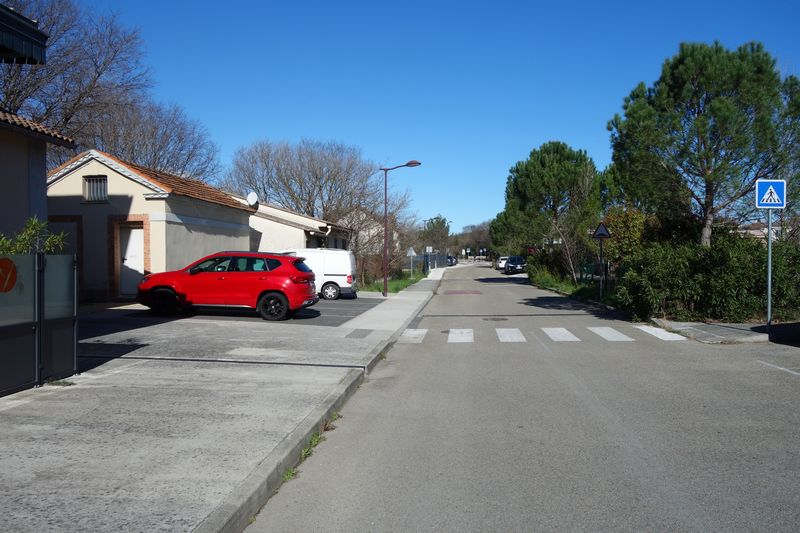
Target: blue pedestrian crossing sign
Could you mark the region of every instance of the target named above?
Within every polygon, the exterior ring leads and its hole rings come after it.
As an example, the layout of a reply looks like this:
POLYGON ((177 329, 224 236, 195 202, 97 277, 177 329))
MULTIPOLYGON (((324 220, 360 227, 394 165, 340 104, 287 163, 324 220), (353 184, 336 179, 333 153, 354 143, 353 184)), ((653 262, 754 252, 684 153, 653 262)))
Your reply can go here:
POLYGON ((784 209, 786 206, 786 180, 762 179, 756 181, 756 207, 764 209, 784 209))

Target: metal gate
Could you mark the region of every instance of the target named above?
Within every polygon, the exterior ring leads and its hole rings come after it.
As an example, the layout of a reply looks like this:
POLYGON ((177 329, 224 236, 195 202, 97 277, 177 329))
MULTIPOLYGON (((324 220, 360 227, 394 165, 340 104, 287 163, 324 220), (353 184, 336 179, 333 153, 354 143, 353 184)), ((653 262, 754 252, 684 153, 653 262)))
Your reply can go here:
POLYGON ((38 385, 50 380, 66 377, 77 372, 77 261, 74 255, 47 255, 40 253, 29 255, 16 255, 0 257, 0 396, 38 385))

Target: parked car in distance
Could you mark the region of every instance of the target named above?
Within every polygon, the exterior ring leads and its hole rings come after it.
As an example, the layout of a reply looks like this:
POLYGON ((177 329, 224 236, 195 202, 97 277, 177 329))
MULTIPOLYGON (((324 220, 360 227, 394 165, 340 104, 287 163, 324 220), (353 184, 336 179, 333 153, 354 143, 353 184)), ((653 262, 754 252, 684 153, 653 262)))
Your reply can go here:
POLYGON ((505 267, 508 257, 506 256, 502 256, 498 258, 496 265, 496 269, 499 270, 503 270, 505 267))
POLYGON ((457 258, 453 256, 447 256, 447 266, 453 266, 457 264, 458 262, 457 258))
POLYGON ((510 256, 507 260, 504 267, 504 274, 510 274, 517 273, 525 271, 526 264, 525 259, 521 256, 510 256))
POLYGON ((304 258, 305 262, 314 273, 316 277, 316 284, 323 299, 334 300, 343 295, 357 296, 356 265, 354 254, 347 250, 318 248, 299 248, 285 250, 281 253, 289 255, 300 256, 304 258))
POLYGON ((318 301, 314 274, 301 257, 290 257, 273 253, 223 251, 204 257, 180 270, 146 275, 138 286, 137 301, 150 308, 155 312, 164 314, 191 307, 242 307, 256 309, 265 320, 283 320, 299 309, 313 305, 318 301))

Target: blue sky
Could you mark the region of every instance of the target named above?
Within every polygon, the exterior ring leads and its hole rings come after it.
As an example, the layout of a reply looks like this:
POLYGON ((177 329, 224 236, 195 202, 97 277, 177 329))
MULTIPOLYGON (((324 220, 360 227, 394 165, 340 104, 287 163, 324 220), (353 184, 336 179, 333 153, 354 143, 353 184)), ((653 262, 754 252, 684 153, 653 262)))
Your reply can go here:
POLYGON ((207 2, 100 1, 85 2, 118 14, 123 23, 141 28, 154 81, 153 95, 160 101, 178 103, 208 128, 227 166, 235 149, 258 139, 294 141, 302 137, 340 141, 360 146, 368 159, 392 165, 418 158, 423 166, 390 172, 392 187, 411 191, 413 213, 425 219, 440 213, 451 221, 453 230, 491 218, 503 208, 507 169, 545 141, 557 139, 587 151, 601 169, 611 160, 606 121, 620 110, 622 99, 640 80, 650 83, 657 78, 663 60, 676 53, 680 41, 720 41, 731 48, 750 40, 762 41, 776 58, 783 73, 800 75, 800 41, 797 37, 800 8, 796 2, 683 1, 661 2, 451 2, 429 1, 379 2, 207 2))

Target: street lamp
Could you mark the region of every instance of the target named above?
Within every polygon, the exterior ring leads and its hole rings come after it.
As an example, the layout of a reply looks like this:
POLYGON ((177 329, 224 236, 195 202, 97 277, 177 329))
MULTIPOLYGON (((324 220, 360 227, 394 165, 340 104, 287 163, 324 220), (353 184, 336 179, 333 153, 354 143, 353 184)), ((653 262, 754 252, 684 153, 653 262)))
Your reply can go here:
POLYGON ((386 297, 388 290, 388 206, 388 197, 387 176, 389 171, 403 167, 415 167, 420 165, 421 163, 415 160, 412 160, 402 165, 386 168, 380 168, 384 173, 384 239, 383 262, 383 296, 386 297))

